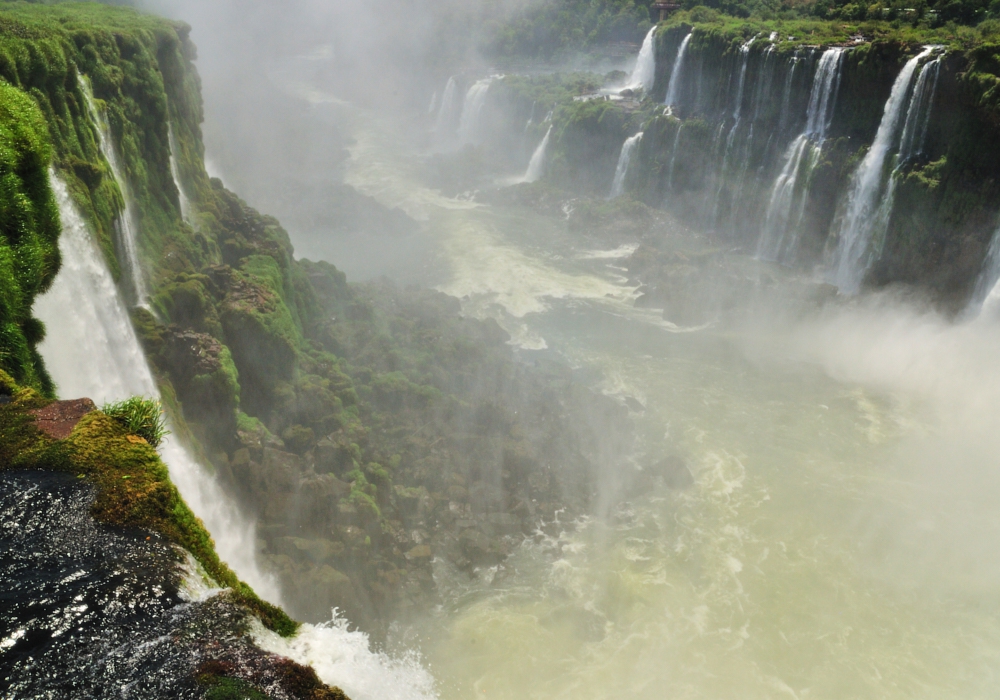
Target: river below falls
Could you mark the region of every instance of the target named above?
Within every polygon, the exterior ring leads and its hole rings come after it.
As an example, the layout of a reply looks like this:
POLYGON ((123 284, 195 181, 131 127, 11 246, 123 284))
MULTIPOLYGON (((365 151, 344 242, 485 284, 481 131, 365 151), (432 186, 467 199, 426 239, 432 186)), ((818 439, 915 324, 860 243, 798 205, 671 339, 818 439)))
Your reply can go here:
MULTIPOLYGON (((740 325, 683 328, 667 323, 657 311, 637 309, 622 266, 638 241, 599 246, 571 237, 558 218, 446 197, 424 183, 420 153, 392 123, 370 114, 357 114, 347 183, 423 222, 425 232, 402 248, 421 248, 419 280, 457 297, 468 315, 498 320, 527 359, 556 353, 603 392, 629 404, 639 439, 635 463, 644 467, 672 454, 684 455, 695 481, 687 491, 656 490, 604 504, 596 516, 566 523, 561 536, 539 535, 526 541, 500 572, 483 571, 473 580, 438 563, 435 572, 444 603, 427 620, 399 634, 395 647, 419 651, 443 699, 496 698, 996 698, 1000 681, 1000 456, 1000 371, 994 365, 1000 334, 988 319, 961 326, 890 300, 861 301, 789 316, 763 314, 740 325)), ((302 253, 318 254, 312 240, 302 253)))

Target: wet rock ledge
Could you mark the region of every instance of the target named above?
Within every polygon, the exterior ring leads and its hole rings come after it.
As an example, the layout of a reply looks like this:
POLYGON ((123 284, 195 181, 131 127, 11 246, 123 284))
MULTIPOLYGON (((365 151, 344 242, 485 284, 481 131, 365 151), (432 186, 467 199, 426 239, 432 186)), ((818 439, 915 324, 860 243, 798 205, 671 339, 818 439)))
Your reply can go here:
POLYGON ((18 386, 0 371, 0 591, 0 686, 16 698, 71 697, 106 698, 249 698, 347 700, 342 691, 323 685, 312 669, 258 648, 251 631, 261 624, 287 636, 298 626, 281 611, 256 597, 216 556, 207 532, 182 502, 154 448, 96 409, 89 399, 53 402, 18 386))

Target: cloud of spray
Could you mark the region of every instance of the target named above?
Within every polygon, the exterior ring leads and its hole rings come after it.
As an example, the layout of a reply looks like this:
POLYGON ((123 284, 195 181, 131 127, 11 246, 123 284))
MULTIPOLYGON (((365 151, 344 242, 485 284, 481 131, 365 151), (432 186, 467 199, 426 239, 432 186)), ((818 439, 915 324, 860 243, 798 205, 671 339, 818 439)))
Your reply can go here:
POLYGON ((880 470, 870 475, 872 488, 884 490, 885 511, 859 513, 854 533, 875 574, 902 584, 988 593, 1000 582, 1000 520, 996 505, 1000 500, 1000 363, 996 358, 1000 342, 1000 324, 985 316, 972 323, 960 324, 890 295, 877 295, 848 306, 833 306, 797 322, 768 324, 758 329, 755 356, 765 349, 773 357, 818 365, 831 377, 848 385, 858 385, 904 407, 909 418, 893 428, 899 439, 891 441, 880 470))

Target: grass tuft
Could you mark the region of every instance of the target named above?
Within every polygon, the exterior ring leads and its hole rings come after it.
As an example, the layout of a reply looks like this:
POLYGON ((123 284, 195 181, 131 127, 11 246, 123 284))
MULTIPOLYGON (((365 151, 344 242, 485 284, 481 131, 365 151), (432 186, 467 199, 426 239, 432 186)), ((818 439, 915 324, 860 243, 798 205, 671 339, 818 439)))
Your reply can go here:
POLYGON ((131 434, 141 437, 154 447, 158 447, 170 432, 166 429, 163 409, 159 400, 143 397, 133 397, 123 401, 107 404, 101 408, 104 413, 119 423, 131 434))

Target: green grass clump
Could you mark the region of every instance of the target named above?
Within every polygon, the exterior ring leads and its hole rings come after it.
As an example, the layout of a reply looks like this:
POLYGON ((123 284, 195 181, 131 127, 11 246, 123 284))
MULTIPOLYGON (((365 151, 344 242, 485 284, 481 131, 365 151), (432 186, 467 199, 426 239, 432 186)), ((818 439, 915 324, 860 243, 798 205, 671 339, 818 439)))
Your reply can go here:
POLYGON ((132 397, 123 401, 104 405, 101 410, 107 415, 125 427, 130 434, 141 437, 154 447, 158 447, 165 436, 169 435, 170 431, 166 429, 163 409, 159 400, 142 397, 132 397))

